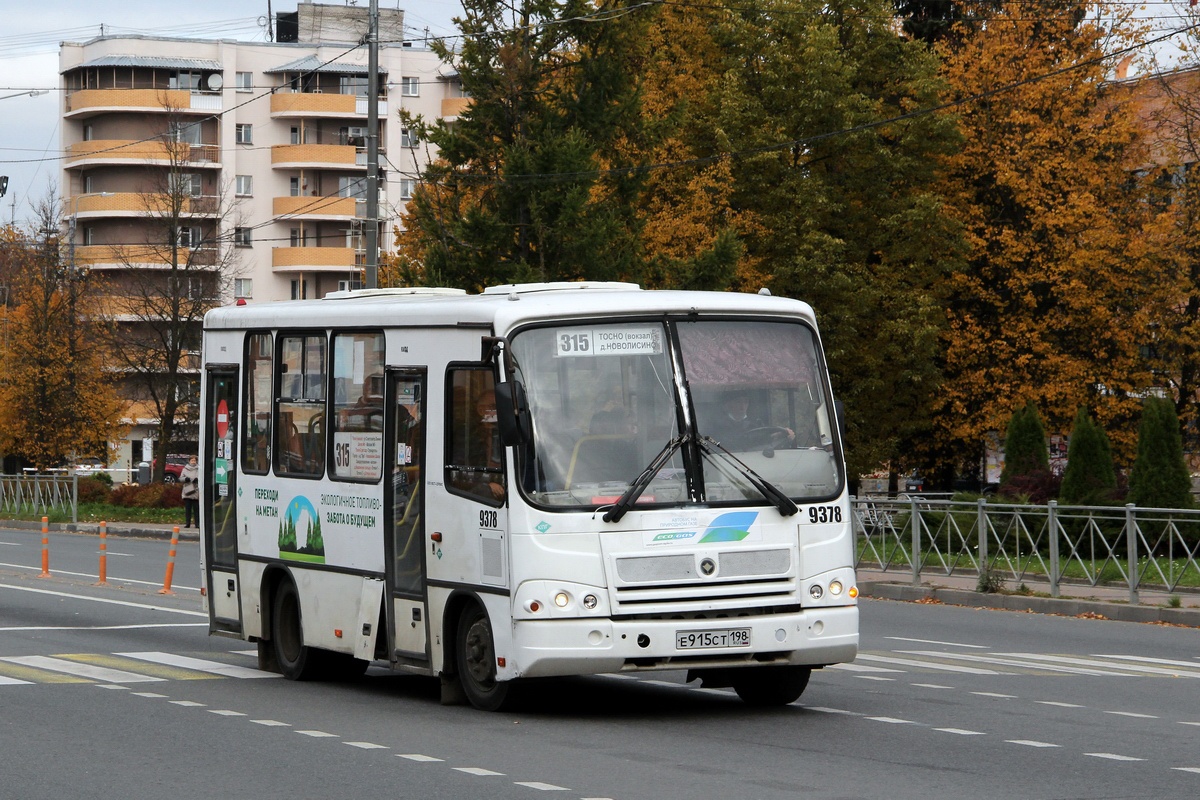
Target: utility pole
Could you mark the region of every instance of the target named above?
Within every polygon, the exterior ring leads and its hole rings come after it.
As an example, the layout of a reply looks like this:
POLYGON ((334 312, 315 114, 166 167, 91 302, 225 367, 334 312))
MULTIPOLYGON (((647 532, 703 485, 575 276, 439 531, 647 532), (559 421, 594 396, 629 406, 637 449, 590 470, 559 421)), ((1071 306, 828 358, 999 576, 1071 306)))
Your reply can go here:
POLYGON ((368 69, 367 160, 366 235, 365 288, 372 289, 378 288, 378 236, 379 230, 378 207, 378 180, 379 176, 378 151, 378 95, 379 91, 378 68, 378 0, 370 0, 368 32, 368 69))

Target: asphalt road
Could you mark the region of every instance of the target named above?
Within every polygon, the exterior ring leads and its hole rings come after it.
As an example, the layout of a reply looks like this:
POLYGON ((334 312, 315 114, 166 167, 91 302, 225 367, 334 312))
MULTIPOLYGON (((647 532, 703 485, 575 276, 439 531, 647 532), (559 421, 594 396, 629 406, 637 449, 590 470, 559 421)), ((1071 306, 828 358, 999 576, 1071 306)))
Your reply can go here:
POLYGON ((173 595, 159 595, 168 543, 109 537, 109 586, 96 587, 96 537, 51 534, 51 578, 40 578, 40 532, 0 530, 0 798, 122 797, 391 798, 688 798, 1125 798, 1200 797, 1200 630, 887 601, 864 601, 862 653, 855 664, 818 672, 797 705, 767 712, 746 709, 730 692, 697 689, 677 673, 563 679, 532 684, 517 712, 493 714, 439 705, 436 681, 392 674, 375 666, 355 683, 293 683, 257 671, 250 644, 209 635, 199 604, 195 545, 179 545, 173 595))

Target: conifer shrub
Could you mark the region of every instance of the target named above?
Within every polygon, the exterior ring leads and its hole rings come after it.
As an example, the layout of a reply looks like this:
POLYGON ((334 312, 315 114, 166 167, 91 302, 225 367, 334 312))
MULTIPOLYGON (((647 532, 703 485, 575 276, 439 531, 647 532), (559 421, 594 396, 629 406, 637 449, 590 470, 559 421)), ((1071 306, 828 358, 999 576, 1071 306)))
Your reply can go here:
POLYGON ((1191 479, 1184 459, 1181 433, 1174 405, 1168 398, 1147 398, 1143 405, 1143 412, 1139 432, 1137 454, 1130 478, 1128 501, 1142 507, 1163 508, 1194 508, 1194 503, 1191 492, 1191 479))
MULTIPOLYGON (((1028 486, 1024 486, 1024 492, 1013 484, 1029 484, 1028 477, 1050 473, 1045 431, 1036 408, 1031 401, 1015 412, 1008 425, 1005 441, 1005 462, 1001 477, 1000 492, 1011 497, 1028 493, 1028 486)), ((1034 482, 1043 483, 1044 479, 1034 482)))
POLYGON ((1091 419, 1086 406, 1081 406, 1077 414, 1069 442, 1067 464, 1062 480, 1059 496, 1061 502, 1072 505, 1110 505, 1116 502, 1117 480, 1109 440, 1103 429, 1091 419))

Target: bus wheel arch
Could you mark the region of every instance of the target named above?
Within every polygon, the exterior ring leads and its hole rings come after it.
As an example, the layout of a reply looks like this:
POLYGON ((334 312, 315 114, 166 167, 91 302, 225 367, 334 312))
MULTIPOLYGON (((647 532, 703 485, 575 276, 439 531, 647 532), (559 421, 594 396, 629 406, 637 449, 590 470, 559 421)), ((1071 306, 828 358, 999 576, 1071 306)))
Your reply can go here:
POLYGON ((321 670, 319 651, 304 644, 304 640, 300 596, 295 583, 290 575, 284 574, 273 578, 271 592, 269 635, 273 653, 281 673, 290 680, 309 680, 315 678, 321 670))
POLYGON ((490 619, 485 606, 477 597, 465 593, 451 598, 447 604, 444 618, 444 671, 451 671, 461 688, 464 699, 477 708, 488 711, 502 710, 509 698, 511 682, 497 681, 495 641, 490 619))

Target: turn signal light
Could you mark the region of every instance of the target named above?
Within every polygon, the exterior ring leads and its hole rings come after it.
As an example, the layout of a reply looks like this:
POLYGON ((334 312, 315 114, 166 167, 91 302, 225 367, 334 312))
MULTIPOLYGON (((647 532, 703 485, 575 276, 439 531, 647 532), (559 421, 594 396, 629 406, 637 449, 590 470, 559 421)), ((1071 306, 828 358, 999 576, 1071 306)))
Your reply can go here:
POLYGON ((853 598, 857 598, 859 594, 857 587, 852 586, 848 591, 849 597, 853 598))

